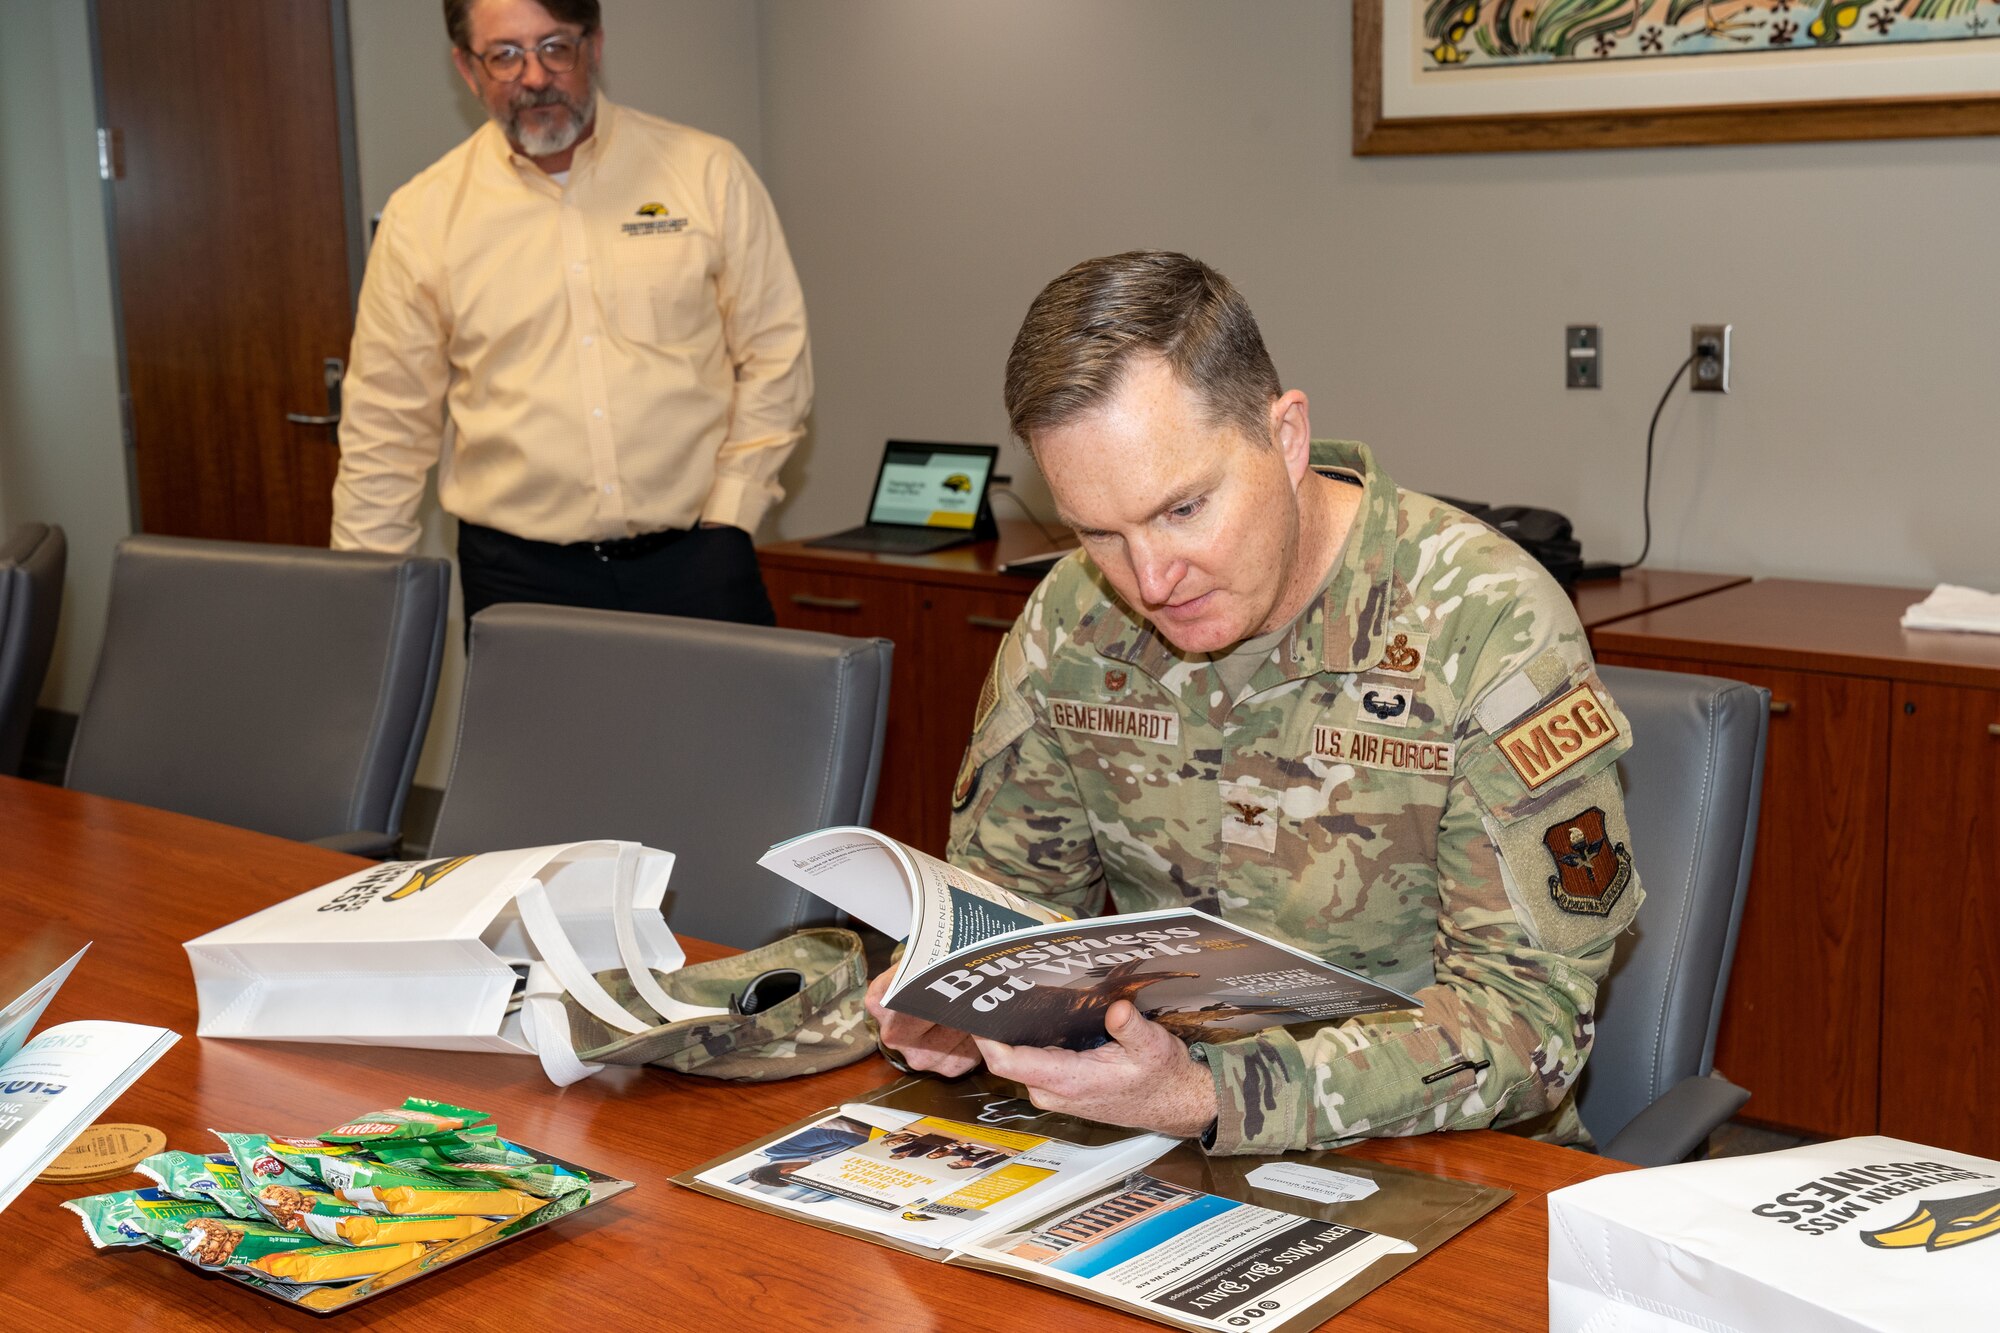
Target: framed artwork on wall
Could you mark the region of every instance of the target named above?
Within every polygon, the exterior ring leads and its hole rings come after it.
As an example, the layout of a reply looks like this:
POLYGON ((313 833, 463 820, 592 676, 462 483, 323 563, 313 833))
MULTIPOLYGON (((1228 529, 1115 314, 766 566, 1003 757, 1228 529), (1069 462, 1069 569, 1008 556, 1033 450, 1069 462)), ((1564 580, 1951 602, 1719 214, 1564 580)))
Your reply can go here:
POLYGON ((1354 154, 1371 155, 1984 135, 2000 133, 2000 0, 1354 0, 1354 154))

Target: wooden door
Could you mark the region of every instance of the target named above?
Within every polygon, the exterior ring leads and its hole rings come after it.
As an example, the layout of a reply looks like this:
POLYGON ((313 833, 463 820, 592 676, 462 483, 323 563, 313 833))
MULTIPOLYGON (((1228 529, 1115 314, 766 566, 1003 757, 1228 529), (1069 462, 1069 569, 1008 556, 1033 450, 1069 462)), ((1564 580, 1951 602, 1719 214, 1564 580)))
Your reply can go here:
POLYGON ((1753 1093, 1743 1118, 1832 1137, 1876 1133, 1882 990, 1882 887, 1889 693, 1887 681, 1607 652, 1605 663, 1714 675, 1768 688, 1773 698, 1754 862, 1715 1056, 1716 1069, 1753 1093))
POLYGON ((339 459, 334 426, 290 423, 286 414, 329 415, 326 360, 346 357, 352 318, 349 231, 330 0, 95 0, 102 98, 119 165, 112 186, 114 263, 122 320, 140 528, 146 532, 324 546, 330 535, 331 489, 339 459))
POLYGON ((1993 1013, 2000 996, 2000 691, 1899 683, 1891 713, 1890 786, 1887 843, 1880 1128, 1884 1134, 1989 1157, 2000 1155, 2000 1105, 1994 1100, 1992 1072, 2000 1066, 2000 1024, 1993 1013))

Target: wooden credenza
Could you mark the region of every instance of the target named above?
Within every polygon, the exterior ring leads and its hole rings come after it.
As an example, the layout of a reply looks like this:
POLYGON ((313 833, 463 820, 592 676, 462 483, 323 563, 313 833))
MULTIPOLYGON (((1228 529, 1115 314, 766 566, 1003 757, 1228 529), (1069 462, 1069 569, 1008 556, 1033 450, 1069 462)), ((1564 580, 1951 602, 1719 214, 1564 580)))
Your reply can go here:
POLYGON ((796 540, 760 548, 760 564, 780 626, 859 636, 881 636, 895 643, 889 716, 873 826, 918 848, 942 855, 948 834, 951 789, 967 740, 978 695, 1001 639, 1025 605, 1040 576, 1001 574, 1000 563, 1050 548, 1054 544, 1028 521, 1000 520, 998 538, 923 556, 893 556, 810 547, 796 540))
POLYGON ((2000 1105, 1989 1076, 2000 1064, 2000 699, 2000 635, 1903 631, 1898 618, 1926 590, 1772 580, 1742 585, 1596 628, 1591 635, 1599 661, 1736 678, 1771 689, 1773 704, 1756 859, 1717 1054, 1717 1068, 1753 1092, 1745 1117, 1795 1130, 1834 1136, 1881 1133, 1989 1156, 2000 1154, 2000 1105))

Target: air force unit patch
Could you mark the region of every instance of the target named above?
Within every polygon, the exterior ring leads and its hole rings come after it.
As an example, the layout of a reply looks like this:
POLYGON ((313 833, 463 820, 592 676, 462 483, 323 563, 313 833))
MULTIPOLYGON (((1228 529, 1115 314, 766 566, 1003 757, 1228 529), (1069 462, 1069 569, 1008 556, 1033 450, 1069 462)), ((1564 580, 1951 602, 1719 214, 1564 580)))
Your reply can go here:
POLYGON ((1552 900, 1565 912, 1608 916, 1632 879, 1631 856, 1624 843, 1614 843, 1607 832, 1603 809, 1592 807, 1546 829, 1542 839, 1557 871, 1546 883, 1552 900))

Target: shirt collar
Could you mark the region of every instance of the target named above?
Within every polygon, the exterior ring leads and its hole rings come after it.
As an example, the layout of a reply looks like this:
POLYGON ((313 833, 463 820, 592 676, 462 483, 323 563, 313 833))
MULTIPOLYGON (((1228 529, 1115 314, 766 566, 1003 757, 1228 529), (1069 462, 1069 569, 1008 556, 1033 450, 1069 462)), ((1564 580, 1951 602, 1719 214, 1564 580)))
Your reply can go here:
MULTIPOLYGON (((1268 672, 1277 671, 1282 680, 1321 672, 1350 673, 1374 665, 1389 616, 1398 487, 1376 465, 1368 446, 1356 441, 1314 441, 1311 463, 1344 469, 1359 477, 1364 492, 1352 526, 1321 593, 1310 601, 1277 647, 1277 663, 1262 669, 1252 684, 1261 691, 1268 672)), ((1079 620, 1075 640, 1106 657, 1129 663, 1158 680, 1178 666, 1207 666, 1207 654, 1186 656, 1173 647, 1149 622, 1126 611, 1094 565, 1089 568, 1105 600, 1079 620)))

